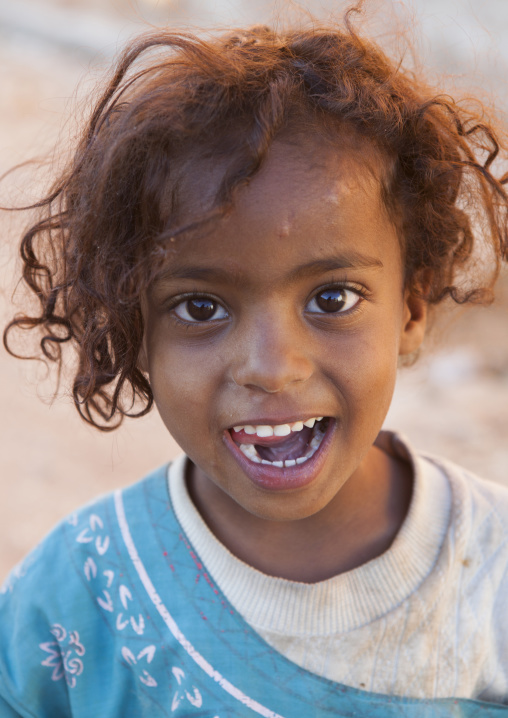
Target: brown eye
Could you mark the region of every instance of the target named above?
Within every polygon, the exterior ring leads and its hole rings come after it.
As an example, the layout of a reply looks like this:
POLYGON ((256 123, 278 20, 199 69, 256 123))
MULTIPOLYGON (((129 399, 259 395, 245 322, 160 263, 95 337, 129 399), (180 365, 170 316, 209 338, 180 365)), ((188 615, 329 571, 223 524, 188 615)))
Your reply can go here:
POLYGON ((341 289, 330 289, 322 292, 316 296, 316 302, 320 309, 326 312, 336 312, 341 310, 346 303, 345 290, 341 289))
POLYGON ((306 307, 307 311, 314 313, 343 313, 353 308, 362 299, 358 291, 344 287, 331 287, 317 293, 306 307))
POLYGON ((190 323, 205 322, 214 319, 222 319, 227 317, 227 312, 219 303, 208 297, 193 297, 182 302, 174 307, 175 314, 181 319, 190 323))
POLYGON ((193 299, 187 301, 187 311, 192 318, 198 321, 205 321, 212 318, 216 310, 216 303, 209 299, 193 299))

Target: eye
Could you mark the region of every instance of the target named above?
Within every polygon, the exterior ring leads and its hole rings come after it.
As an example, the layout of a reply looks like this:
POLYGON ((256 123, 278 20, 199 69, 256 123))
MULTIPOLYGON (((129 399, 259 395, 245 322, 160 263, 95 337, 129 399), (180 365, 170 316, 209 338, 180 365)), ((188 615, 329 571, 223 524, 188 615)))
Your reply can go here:
POLYGON ((310 312, 319 313, 344 313, 353 308, 360 302, 362 297, 360 291, 344 287, 330 287, 321 291, 313 297, 307 305, 306 310, 310 312))
POLYGON ((179 319, 190 323, 205 322, 212 320, 223 319, 228 316, 227 311, 216 301, 210 297, 202 296, 197 296, 184 300, 172 308, 179 319))

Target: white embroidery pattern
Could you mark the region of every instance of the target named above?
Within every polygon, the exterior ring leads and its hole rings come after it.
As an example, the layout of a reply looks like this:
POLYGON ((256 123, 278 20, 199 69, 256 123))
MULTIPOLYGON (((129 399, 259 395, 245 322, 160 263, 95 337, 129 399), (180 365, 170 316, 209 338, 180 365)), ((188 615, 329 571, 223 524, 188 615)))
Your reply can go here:
POLYGON ((202 707, 202 697, 198 689, 194 686, 191 687, 192 693, 185 689, 186 678, 185 673, 181 668, 173 667, 172 672, 176 679, 179 687, 175 693, 172 700, 171 711, 174 712, 179 706, 183 700, 187 700, 193 707, 198 708, 202 707))
POLYGON ((79 639, 79 633, 75 631, 68 632, 64 627, 59 624, 52 624, 51 631, 56 640, 39 644, 40 649, 50 654, 40 664, 47 667, 53 668, 51 679, 54 681, 58 681, 64 678, 69 686, 73 689, 76 685, 76 677, 80 675, 83 671, 84 665, 81 659, 84 655, 86 651, 79 639))
MULTIPOLYGON (((118 633, 124 635, 126 641, 138 638, 149 632, 145 620, 146 616, 141 613, 138 598, 123 576, 122 570, 108 551, 112 544, 107 529, 107 522, 97 513, 90 514, 80 526, 77 520, 71 523, 76 529, 75 541, 85 546, 87 555, 83 563, 83 574, 98 605, 105 613, 118 633)), ((153 644, 146 645, 138 650, 123 644, 120 655, 146 689, 158 688, 158 684, 151 672, 157 672, 150 666, 156 657, 157 647, 153 644)), ((193 685, 181 668, 174 666, 172 670, 176 689, 173 695, 170 712, 175 712, 183 704, 187 704, 187 710, 192 708, 199 709, 203 707, 203 698, 197 687, 193 685)), ((56 643, 40 644, 50 655, 43 664, 53 667, 53 680, 58 680, 64 676, 69 680, 65 670, 65 662, 58 651, 59 645, 56 643)), ((74 681, 75 686, 75 676, 71 674, 70 679, 74 681)))
POLYGON ((0 594, 5 594, 13 591, 14 586, 20 578, 22 578, 25 574, 25 570, 23 564, 19 564, 14 567, 8 576, 5 582, 0 589, 0 594))
MULTIPOLYGON (((75 542, 86 545, 89 554, 83 564, 83 573, 92 590, 98 605, 109 617, 113 625, 119 633, 125 632, 127 641, 132 632, 137 637, 144 635, 146 627, 145 618, 137 606, 137 600, 133 595, 132 590, 121 579, 122 573, 115 564, 109 562, 107 554, 111 542, 104 519, 97 513, 93 513, 88 517, 85 525, 77 526, 75 542)), ((123 646, 121 653, 124 660, 130 665, 142 684, 148 688, 156 688, 158 683, 148 670, 148 666, 154 658, 156 651, 156 645, 147 645, 135 655, 129 647, 123 646)))
POLYGON ((123 631, 129 624, 137 635, 142 636, 145 630, 145 619, 141 613, 131 613, 128 606, 133 600, 132 593, 126 585, 120 584, 117 589, 118 598, 116 598, 116 591, 112 591, 115 580, 115 573, 111 568, 100 572, 97 564, 107 552, 110 546, 110 536, 105 532, 103 519, 97 514, 93 512, 88 519, 88 524, 80 531, 75 540, 82 544, 88 544, 95 549, 97 556, 97 562, 91 555, 86 559, 83 566, 83 571, 87 581, 97 583, 95 579, 99 580, 102 585, 96 587, 97 593, 95 594, 98 605, 105 611, 116 615, 116 630, 123 631), (117 610, 119 599, 122 608, 117 610))
POLYGON ((0 594, 12 593, 13 589, 17 582, 25 576, 31 566, 36 562, 35 551, 30 554, 21 562, 14 567, 8 576, 5 582, 0 589, 0 594))
POLYGON ((93 542, 95 537, 95 546, 98 554, 102 556, 109 550, 110 538, 107 534, 104 536, 100 534, 104 528, 104 524, 101 518, 96 514, 91 514, 89 518, 89 527, 84 528, 79 534, 76 539, 77 542, 85 544, 93 542))
MULTIPOLYGON (((193 661, 226 692, 244 706, 259 714, 264 718, 284 718, 244 693, 236 686, 232 684, 199 653, 182 632, 157 592, 140 557, 132 537, 126 515, 121 490, 116 490, 114 495, 116 514, 122 537, 132 563, 150 599, 172 634, 193 661)), ((184 691, 185 698, 196 708, 202 704, 202 699, 198 690, 193 688, 194 692, 184 691)), ((176 710, 182 699, 179 689, 173 699, 172 711, 176 710)), ((179 684, 178 677, 182 680, 185 675, 179 668, 173 668, 173 674, 179 684)))
MULTIPOLYGON (((140 651, 136 657, 128 647, 124 646, 121 652, 124 659, 129 665, 134 666, 138 663, 139 660, 146 658, 147 663, 150 664, 154 657, 156 650, 156 645, 149 645, 140 651)), ((143 669, 139 677, 140 681, 146 686, 150 688, 155 687, 158 685, 156 681, 149 673, 146 669, 143 669)))

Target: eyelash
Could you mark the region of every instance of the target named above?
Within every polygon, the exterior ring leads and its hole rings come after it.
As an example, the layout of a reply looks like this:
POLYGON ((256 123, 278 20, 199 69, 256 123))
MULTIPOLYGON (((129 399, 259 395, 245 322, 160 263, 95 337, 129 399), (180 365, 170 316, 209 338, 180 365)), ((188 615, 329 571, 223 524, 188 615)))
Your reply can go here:
POLYGON ((213 296, 199 291, 191 292, 175 297, 168 306, 169 311, 173 320, 178 324, 190 328, 196 326, 203 326, 218 320, 213 317, 207 321, 198 321, 200 320, 191 321, 183 319, 176 314, 175 310, 178 306, 183 305, 192 300, 200 299, 212 302, 224 310, 226 316, 221 318, 221 319, 229 317, 229 313, 224 307, 222 302, 213 296))
MULTIPOLYGON (((368 290, 364 286, 342 282, 333 282, 323 286, 316 290, 307 302, 305 306, 307 313, 320 316, 339 316, 350 315, 356 311, 364 299, 368 298, 369 294, 368 290), (328 312, 324 311, 313 311, 307 310, 309 304, 326 291, 345 291, 355 294, 358 298, 352 307, 344 311, 328 312)), ((203 326, 211 323, 215 321, 221 321, 229 317, 229 313, 221 301, 211 295, 197 291, 184 294, 174 298, 169 305, 168 308, 174 321, 189 328, 193 326, 203 326), (207 300, 215 304, 225 312, 225 316, 218 318, 213 315, 209 320, 197 320, 191 321, 183 319, 176 314, 175 310, 178 306, 183 305, 193 299, 207 300)))
POLYGON ((369 297, 369 292, 365 287, 347 282, 342 281, 336 282, 332 282, 321 287, 315 291, 307 303, 306 307, 327 291, 334 292, 348 292, 356 295, 357 299, 352 307, 344 311, 329 312, 323 311, 318 312, 306 310, 310 313, 322 317, 348 316, 356 312, 363 301, 369 297))

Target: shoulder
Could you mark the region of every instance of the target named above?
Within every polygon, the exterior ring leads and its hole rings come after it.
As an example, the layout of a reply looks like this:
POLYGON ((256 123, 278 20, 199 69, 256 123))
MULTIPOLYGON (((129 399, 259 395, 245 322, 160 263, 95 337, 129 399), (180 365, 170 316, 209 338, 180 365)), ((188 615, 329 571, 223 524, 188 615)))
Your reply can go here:
POLYGON ((490 546, 494 549, 505 544, 508 549, 508 487, 482 478, 450 461, 438 457, 427 455, 421 455, 420 460, 425 463, 430 463, 440 469, 447 479, 451 489, 452 501, 452 517, 457 529, 464 535, 464 539, 474 540, 481 547, 486 548, 490 546))
MULTIPOLYGON (((508 637, 508 624, 505 611, 505 603, 508 592, 508 487, 484 479, 450 461, 434 456, 420 455, 416 458, 424 466, 437 467, 446 478, 450 489, 451 502, 448 527, 445 541, 449 570, 454 577, 460 605, 472 611, 485 622, 496 627, 497 641, 503 643, 508 637)), ((504 653, 504 646, 499 648, 504 653)))
MULTIPOLYGON (((21 596, 27 595, 32 585, 36 585, 43 589, 36 593, 42 601, 47 592, 54 603, 56 589, 60 592, 66 587, 71 587, 73 575, 81 575, 81 559, 90 554, 90 550, 99 556, 103 556, 109 552, 112 538, 116 531, 118 497, 122 495, 122 502, 136 502, 141 508, 146 493, 160 488, 165 482, 167 467, 161 467, 133 485, 97 498, 75 511, 58 523, 48 535, 13 569, 0 589, 3 603, 15 592, 21 596), (45 579, 41 584, 41 577, 45 579)), ((143 511, 139 512, 139 520, 143 519, 143 511)))
POLYGON ((460 582, 462 595, 467 595, 467 591, 475 591, 475 595, 486 597, 490 592, 491 600, 508 590, 508 487, 480 478, 473 473, 446 459, 414 450, 405 438, 390 432, 384 432, 378 445, 402 459, 411 462, 417 479, 416 494, 423 499, 427 509, 428 532, 435 531, 435 523, 442 523, 441 558, 446 555, 446 573, 449 578, 453 575, 453 582, 460 582))
POLYGON ((0 704, 2 698, 23 715, 30 715, 31 705, 45 711, 37 716, 66 715, 67 690, 79 684, 85 655, 107 661, 108 647, 108 620, 116 597, 113 593, 113 580, 122 574, 123 557, 120 548, 117 505, 136 504, 138 520, 143 520, 147 492, 164 494, 166 471, 163 467, 127 489, 104 496, 68 516, 12 571, 0 591, 0 704))
POLYGON ((454 615, 450 624, 455 644, 459 646, 464 675, 476 673, 476 690, 486 700, 503 703, 507 701, 508 679, 508 623, 506 611, 506 598, 508 594, 508 488, 481 478, 452 462, 434 457, 422 457, 422 461, 438 467, 447 478, 451 491, 451 509, 445 549, 447 569, 442 568, 452 580, 448 591, 454 598, 454 615))
POLYGON ((484 544, 496 545, 508 541, 508 468, 506 486, 479 477, 472 472, 447 459, 414 449, 405 437, 391 432, 382 432, 377 443, 381 448, 413 465, 415 475, 419 476, 422 482, 432 486, 434 491, 440 491, 440 500, 445 500, 445 494, 449 494, 451 502, 450 524, 465 538, 473 536, 484 544), (435 480, 436 472, 445 478, 445 482, 435 480))

